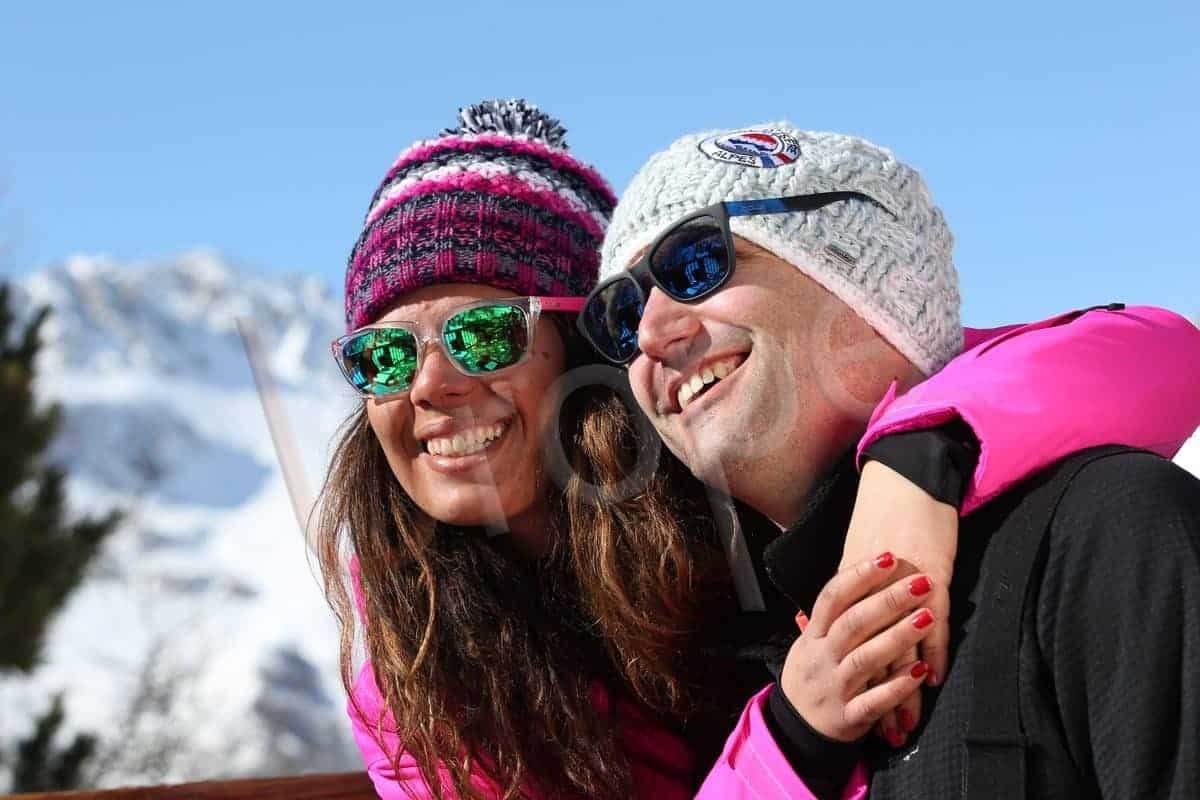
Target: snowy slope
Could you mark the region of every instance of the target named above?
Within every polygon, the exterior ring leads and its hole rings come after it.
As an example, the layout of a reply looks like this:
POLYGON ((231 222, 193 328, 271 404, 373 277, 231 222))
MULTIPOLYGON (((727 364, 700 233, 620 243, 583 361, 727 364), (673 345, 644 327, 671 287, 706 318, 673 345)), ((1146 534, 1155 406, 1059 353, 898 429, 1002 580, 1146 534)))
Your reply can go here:
POLYGON ((0 683, 0 706, 17 712, 0 715, 0 739, 11 742, 51 690, 66 689, 69 724, 133 744, 106 754, 103 783, 358 767, 344 719, 334 619, 324 601, 288 499, 235 321, 239 316, 253 320, 261 334, 313 487, 319 486, 331 436, 355 403, 328 355, 328 342, 342 330, 340 303, 316 278, 269 279, 246 275, 210 252, 191 252, 165 264, 121 265, 102 258, 76 257, 28 277, 22 284, 30 304, 49 304, 55 312, 46 326, 41 390, 64 406, 64 427, 53 456, 71 465, 70 492, 75 509, 125 508, 129 516, 110 540, 89 582, 72 599, 51 633, 45 666, 33 680, 0 683), (124 719, 133 698, 169 694, 173 701, 135 719, 124 719), (141 756, 144 748, 174 749, 167 757, 141 756))

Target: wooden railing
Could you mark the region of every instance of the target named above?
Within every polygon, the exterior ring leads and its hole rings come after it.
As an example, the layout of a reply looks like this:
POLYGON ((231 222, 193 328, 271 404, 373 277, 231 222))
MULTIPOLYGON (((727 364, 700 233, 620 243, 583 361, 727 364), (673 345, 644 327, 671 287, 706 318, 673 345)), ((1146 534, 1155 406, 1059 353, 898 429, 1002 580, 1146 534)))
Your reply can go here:
POLYGON ((11 795, 5 796, 21 800, 378 800, 370 781, 365 773, 342 773, 289 777, 205 782, 164 786, 128 788, 94 791, 64 792, 11 795))

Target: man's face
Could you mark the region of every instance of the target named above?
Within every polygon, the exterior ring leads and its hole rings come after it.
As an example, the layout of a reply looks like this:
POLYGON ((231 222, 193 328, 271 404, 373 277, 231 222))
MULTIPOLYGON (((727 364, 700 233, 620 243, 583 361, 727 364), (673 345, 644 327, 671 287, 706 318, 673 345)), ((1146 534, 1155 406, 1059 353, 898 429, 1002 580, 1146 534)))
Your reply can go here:
POLYGON ((736 269, 724 288, 697 304, 676 303, 657 288, 650 292, 638 333, 641 352, 628 370, 634 394, 669 448, 701 479, 748 502, 784 525, 792 521, 812 485, 854 441, 891 379, 905 375, 912 368, 844 303, 786 261, 736 236, 736 269))

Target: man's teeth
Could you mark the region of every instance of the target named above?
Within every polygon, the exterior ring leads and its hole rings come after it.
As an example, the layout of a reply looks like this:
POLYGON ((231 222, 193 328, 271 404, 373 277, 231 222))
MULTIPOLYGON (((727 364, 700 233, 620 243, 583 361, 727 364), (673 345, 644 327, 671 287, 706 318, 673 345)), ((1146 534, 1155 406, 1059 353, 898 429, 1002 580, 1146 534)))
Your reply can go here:
POLYGON ((698 373, 682 383, 677 394, 679 408, 682 412, 705 386, 717 382, 726 377, 738 367, 738 361, 735 357, 715 363, 704 368, 698 373))
POLYGON ((481 451, 503 434, 506 428, 506 423, 499 423, 489 426, 481 426, 461 432, 452 437, 446 437, 430 439, 426 443, 426 449, 430 454, 442 456, 460 456, 472 454, 481 451))

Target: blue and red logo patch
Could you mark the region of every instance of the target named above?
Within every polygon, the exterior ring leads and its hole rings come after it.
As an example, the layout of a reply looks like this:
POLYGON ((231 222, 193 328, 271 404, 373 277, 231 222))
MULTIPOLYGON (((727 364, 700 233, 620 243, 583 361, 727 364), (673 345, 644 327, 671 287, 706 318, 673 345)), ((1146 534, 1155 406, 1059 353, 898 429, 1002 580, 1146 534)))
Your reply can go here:
POLYGON ((794 163, 800 156, 799 142, 793 135, 781 130, 757 130, 751 129, 713 136, 703 140, 698 145, 702 153, 715 160, 758 168, 774 168, 794 163))

